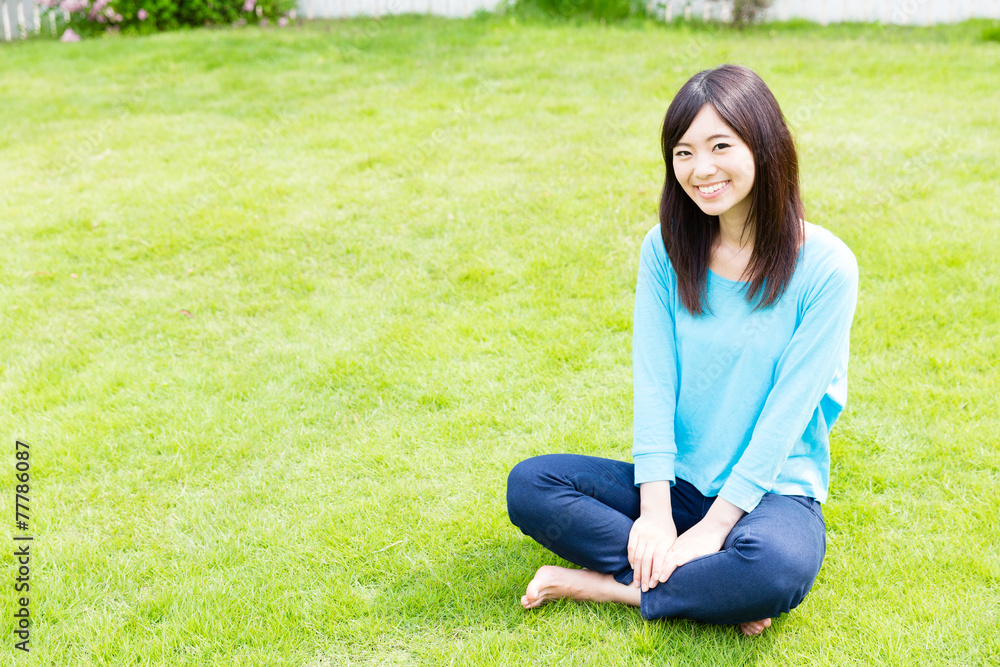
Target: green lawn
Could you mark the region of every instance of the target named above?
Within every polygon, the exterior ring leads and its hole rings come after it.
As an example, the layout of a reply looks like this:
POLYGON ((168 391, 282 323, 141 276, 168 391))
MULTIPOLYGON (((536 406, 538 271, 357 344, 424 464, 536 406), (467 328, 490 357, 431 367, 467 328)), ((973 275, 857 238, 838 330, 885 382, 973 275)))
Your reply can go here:
POLYGON ((981 25, 931 30, 790 26, 735 33, 638 23, 615 27, 528 22, 505 17, 459 22, 420 18, 315 24, 286 29, 203 30, 132 39, 0 44, 0 387, 3 547, 0 664, 322 666, 359 665, 995 665, 1000 655, 1000 373, 1000 43, 977 40, 981 25), (643 622, 635 609, 562 602, 525 614, 517 600, 538 565, 559 562, 507 522, 504 495, 506 471, 528 455, 565 450, 628 459, 631 445, 630 315, 640 241, 654 222, 663 169, 658 147, 660 122, 673 93, 693 72, 727 61, 750 65, 771 85, 798 137, 807 217, 845 239, 860 260, 861 292, 853 333, 850 404, 834 434, 828 558, 805 603, 758 639, 685 621, 643 622), (14 650, 14 439, 31 447, 31 655, 14 650))

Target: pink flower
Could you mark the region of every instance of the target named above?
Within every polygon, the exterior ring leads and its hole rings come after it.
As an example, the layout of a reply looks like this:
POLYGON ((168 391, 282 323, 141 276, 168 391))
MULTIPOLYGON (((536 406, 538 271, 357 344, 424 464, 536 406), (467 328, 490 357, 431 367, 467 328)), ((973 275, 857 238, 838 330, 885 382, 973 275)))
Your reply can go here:
POLYGON ((67 28, 64 32, 60 39, 61 42, 78 42, 82 39, 77 33, 70 28, 67 28))
POLYGON ((145 21, 148 16, 148 12, 144 9, 139 9, 137 13, 137 18, 141 21, 145 21))
POLYGON ((245 12, 250 12, 254 10, 256 4, 256 0, 245 0, 242 9, 245 12))
POLYGON ((88 9, 87 0, 63 0, 61 3, 61 9, 66 12, 71 14, 88 9))
POLYGON ((261 19, 260 24, 261 27, 266 27, 268 24, 269 23, 267 19, 265 18, 266 19, 261 19))
POLYGON ((89 16, 91 20, 97 19, 100 22, 104 22, 99 14, 104 11, 106 6, 110 3, 110 0, 94 0, 89 16))
POLYGON ((279 27, 284 27, 288 25, 288 18, 284 17, 280 17, 282 18, 279 18, 278 23, 279 27))

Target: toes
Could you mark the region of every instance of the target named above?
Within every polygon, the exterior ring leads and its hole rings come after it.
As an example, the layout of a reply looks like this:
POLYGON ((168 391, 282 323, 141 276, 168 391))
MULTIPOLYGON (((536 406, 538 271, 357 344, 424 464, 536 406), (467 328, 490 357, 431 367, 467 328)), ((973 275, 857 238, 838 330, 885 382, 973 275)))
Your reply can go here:
POLYGON ((771 619, 767 618, 760 621, 750 622, 744 623, 739 625, 740 630, 747 636, 755 636, 760 634, 767 628, 771 626, 771 619))
POLYGON ((522 606, 526 609, 532 609, 541 606, 545 601, 545 597, 541 595, 536 591, 533 590, 529 587, 524 596, 522 596, 521 601, 522 606))
POLYGON ((531 609, 539 606, 545 601, 545 597, 542 593, 542 585, 538 580, 537 575, 526 587, 525 595, 521 599, 521 604, 526 609, 531 609))

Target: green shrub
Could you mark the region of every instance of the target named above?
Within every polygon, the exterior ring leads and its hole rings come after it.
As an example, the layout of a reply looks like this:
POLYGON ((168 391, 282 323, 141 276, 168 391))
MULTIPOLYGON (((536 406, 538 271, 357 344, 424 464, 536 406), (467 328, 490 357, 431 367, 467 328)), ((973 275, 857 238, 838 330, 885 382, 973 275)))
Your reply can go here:
POLYGON ((643 0, 514 0, 512 6, 514 10, 530 14, 540 12, 550 17, 573 18, 589 18, 610 21, 619 21, 632 17, 644 17, 650 15, 651 11, 643 0))
POLYGON ((733 0, 732 14, 732 24, 737 27, 742 29, 746 25, 758 22, 773 2, 770 0, 733 0))
POLYGON ((42 0, 43 11, 52 12, 61 30, 68 27, 81 36, 89 36, 106 32, 147 33, 177 29, 182 27, 285 20, 296 4, 296 0, 185 0, 181 2, 174 0, 42 0))

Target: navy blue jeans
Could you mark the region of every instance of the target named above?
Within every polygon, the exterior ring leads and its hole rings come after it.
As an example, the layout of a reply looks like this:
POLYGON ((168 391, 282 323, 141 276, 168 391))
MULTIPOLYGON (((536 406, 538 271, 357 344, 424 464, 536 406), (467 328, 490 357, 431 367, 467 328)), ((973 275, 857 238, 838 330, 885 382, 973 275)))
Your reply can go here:
MULTIPOLYGON (((820 504, 809 497, 766 494, 752 512, 745 514, 733 528, 719 552, 697 558, 676 569, 667 581, 641 594, 640 612, 644 619, 685 618, 713 624, 734 624, 775 617, 797 606, 810 589, 818 573, 825 553, 826 535, 820 504)), ((572 454, 553 454, 526 459, 513 468, 508 477, 507 502, 510 519, 522 531, 559 556, 582 567, 614 576, 618 582, 629 585, 634 575, 626 554, 629 532, 640 511, 640 494, 634 483, 634 464, 572 454)), ((671 491, 671 507, 678 534, 683 533, 704 517, 715 498, 705 497, 690 484, 678 478, 671 491)))

